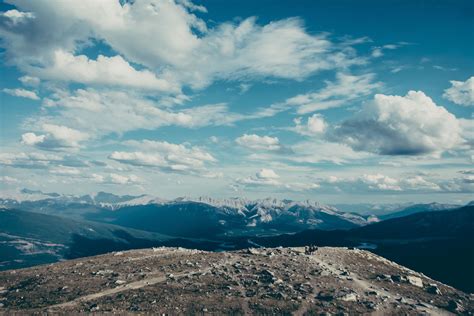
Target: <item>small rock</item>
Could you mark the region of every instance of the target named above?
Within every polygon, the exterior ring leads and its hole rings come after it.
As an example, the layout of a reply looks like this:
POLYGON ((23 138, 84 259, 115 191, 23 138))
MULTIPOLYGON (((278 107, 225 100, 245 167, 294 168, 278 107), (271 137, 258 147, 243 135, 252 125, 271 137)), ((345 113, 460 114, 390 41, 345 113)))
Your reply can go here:
POLYGON ((259 279, 261 282, 268 283, 272 283, 276 281, 277 279, 274 274, 274 273, 266 269, 264 270, 262 270, 259 274, 259 279))
POLYGON ((394 282, 406 282, 407 280, 408 279, 404 276, 398 275, 392 275, 391 278, 394 282))
POLYGON ((366 307, 370 309, 375 309, 373 310, 377 309, 377 304, 373 302, 369 301, 370 302, 366 302, 365 305, 366 307))
POLYGON ((460 302, 459 301, 451 300, 450 300, 447 307, 448 309, 449 310, 453 312, 457 312, 459 313, 464 311, 464 309, 460 302))
POLYGON ((347 294, 339 298, 340 300, 348 302, 353 302, 357 301, 357 297, 355 293, 350 293, 348 294, 347 294))
POLYGON ((407 280, 408 283, 418 287, 423 287, 423 283, 421 278, 414 276, 409 276, 408 275, 407 280))
POLYGON ((427 292, 431 294, 441 295, 441 292, 436 284, 430 284, 426 289, 427 292))
POLYGON ((92 312, 101 310, 100 309, 100 308, 97 304, 93 304, 90 306, 90 311, 92 312))
POLYGON ((325 301, 332 301, 334 299, 334 295, 333 294, 329 292, 322 291, 318 293, 317 299, 325 301))
POLYGON ((380 274, 375 277, 379 280, 387 281, 392 282, 393 282, 391 276, 386 274, 380 274))
POLYGON ((115 272, 112 270, 106 269, 104 270, 99 270, 93 274, 98 275, 103 275, 101 276, 112 274, 115 272))
POLYGON ((407 304, 408 302, 404 297, 400 297, 400 298, 395 299, 402 304, 407 304))

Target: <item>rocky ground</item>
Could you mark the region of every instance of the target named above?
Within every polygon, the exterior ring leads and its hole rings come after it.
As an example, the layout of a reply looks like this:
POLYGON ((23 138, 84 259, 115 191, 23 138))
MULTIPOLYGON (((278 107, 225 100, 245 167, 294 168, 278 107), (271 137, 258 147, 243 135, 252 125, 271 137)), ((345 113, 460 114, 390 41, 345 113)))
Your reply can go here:
POLYGON ((174 314, 283 314, 310 315, 323 313, 340 315, 349 314, 472 314, 474 310, 473 297, 366 251, 355 249, 325 247, 317 249, 291 248, 254 249, 232 252, 207 252, 177 248, 157 248, 114 253, 20 270, 13 270, 0 273, 0 314, 42 314, 46 312, 66 314, 85 312, 174 314))

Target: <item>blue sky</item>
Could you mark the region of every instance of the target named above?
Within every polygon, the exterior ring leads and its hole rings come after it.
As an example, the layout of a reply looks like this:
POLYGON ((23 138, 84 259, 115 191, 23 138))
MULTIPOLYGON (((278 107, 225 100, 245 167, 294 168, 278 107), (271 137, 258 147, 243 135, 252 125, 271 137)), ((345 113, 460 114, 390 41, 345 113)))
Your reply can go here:
POLYGON ((256 198, 269 196, 317 200, 328 203, 425 201, 468 202, 474 191, 473 149, 474 63, 474 4, 470 1, 235 1, 148 0, 131 2, 110 0, 72 2, 15 0, 0 3, 1 72, 0 91, 1 190, 4 195, 14 194, 24 187, 63 193, 83 194, 101 190, 123 194, 151 194, 166 198, 206 195, 214 197, 242 196, 256 198))

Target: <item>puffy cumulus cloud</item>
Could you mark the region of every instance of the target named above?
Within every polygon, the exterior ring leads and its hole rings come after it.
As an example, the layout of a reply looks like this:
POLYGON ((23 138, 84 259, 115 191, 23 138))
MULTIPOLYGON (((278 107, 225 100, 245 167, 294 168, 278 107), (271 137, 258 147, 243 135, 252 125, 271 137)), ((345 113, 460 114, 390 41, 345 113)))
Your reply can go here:
POLYGON ((127 141, 125 144, 140 150, 131 152, 115 151, 109 155, 109 159, 117 161, 126 164, 144 167, 154 167, 166 172, 172 172, 190 174, 198 174, 211 177, 214 175, 207 170, 207 165, 217 161, 211 154, 198 147, 195 147, 184 144, 174 144, 166 142, 144 140, 142 141, 127 141))
POLYGON ((464 82, 462 81, 450 81, 451 87, 444 91, 443 97, 452 102, 459 105, 468 106, 474 106, 474 77, 471 77, 464 82))
POLYGON ((360 181, 368 185, 369 188, 371 189, 386 190, 401 191, 401 187, 399 185, 398 180, 381 174, 377 174, 369 175, 371 174, 367 175, 364 175, 359 178, 360 181))
POLYGON ((266 169, 264 168, 262 169, 256 173, 256 177, 260 179, 277 179, 281 177, 275 173, 272 169, 266 169))
POLYGON ((155 74, 148 70, 136 70, 126 61, 120 56, 107 57, 100 54, 95 61, 84 55, 75 56, 63 50, 58 50, 54 52, 52 64, 39 69, 35 69, 32 73, 37 76, 46 79, 58 81, 75 82, 90 85, 108 85, 169 92, 180 92, 177 85, 166 80, 157 78, 155 74))
POLYGON ((34 100, 38 100, 40 99, 36 92, 20 88, 12 89, 11 89, 6 88, 2 90, 3 92, 13 96, 26 98, 34 100))
POLYGON ((318 114, 314 114, 307 118, 306 124, 302 123, 303 119, 301 117, 294 119, 295 126, 291 130, 299 134, 309 136, 323 135, 327 128, 327 124, 322 115, 318 114))
POLYGON ((14 27, 18 24, 26 22, 29 19, 34 19, 35 15, 31 12, 22 12, 15 9, 11 10, 10 10, 3 12, 1 12, 0 15, 2 17, 6 20, 5 23, 11 23, 14 27))
POLYGON ((35 87, 39 85, 41 81, 39 78, 31 76, 23 76, 19 78, 19 80, 22 84, 27 86, 31 86, 35 87))
POLYGON ((266 168, 261 168, 255 175, 242 178, 237 178, 233 186, 237 188, 240 186, 247 187, 252 187, 265 186, 275 188, 279 190, 289 191, 305 191, 317 189, 320 187, 317 183, 298 182, 286 181, 282 181, 280 176, 274 170, 266 168))
POLYGON ((49 124, 43 124, 41 128, 44 133, 46 134, 40 135, 30 132, 23 134, 21 142, 23 145, 36 146, 41 149, 52 150, 80 148, 80 143, 89 139, 89 134, 64 126, 49 124))
MULTIPOLYGON (((339 68, 346 68, 355 64, 362 64, 367 61, 356 56, 354 49, 347 45, 339 45, 331 41, 326 34, 313 35, 308 33, 300 19, 294 18, 271 22, 260 26, 253 17, 237 23, 225 22, 209 28, 204 20, 192 12, 204 12, 205 8, 188 1, 146 0, 123 3, 117 0, 98 1, 88 0, 70 3, 67 7, 59 1, 32 1, 10 0, 17 7, 15 14, 21 17, 22 23, 12 23, 12 13, 3 12, 0 21, 0 34, 7 52, 7 58, 28 73, 49 67, 55 58, 55 52, 62 51, 72 54, 79 52, 84 46, 100 41, 104 42, 126 60, 145 66, 156 73, 159 78, 165 78, 197 89, 205 87, 217 79, 238 80, 259 77, 271 77, 300 80, 318 71, 339 68), (50 32, 53 28, 62 32, 50 32), (30 13, 32 18, 23 18, 30 13)), ((91 61, 77 56, 68 56, 74 60, 74 65, 86 65, 88 69, 97 69, 107 62, 116 62, 127 68, 121 59, 91 61)), ((72 73, 79 73, 83 77, 83 73, 76 69, 72 73)))
POLYGON ((336 107, 347 105, 349 102, 370 94, 374 91, 382 87, 382 83, 378 82, 374 82, 375 74, 371 73, 360 75, 353 75, 342 73, 337 73, 335 82, 327 81, 325 87, 316 92, 298 95, 286 100, 285 104, 289 106, 296 106, 298 114, 304 114, 336 107))
POLYGON ((343 122, 331 132, 330 139, 347 144, 355 150, 364 151, 385 155, 419 155, 437 153, 456 147, 463 141, 461 136, 462 132, 459 121, 442 106, 438 106, 427 96, 422 92, 409 91, 406 96, 394 96, 379 94, 375 95, 373 101, 367 103, 360 112, 353 117, 343 122))
POLYGON ((33 146, 40 143, 44 142, 46 136, 44 135, 37 135, 34 133, 28 132, 30 133, 24 133, 21 138, 22 138, 21 143, 25 145, 33 146))
POLYGON ((265 168, 260 170, 254 175, 256 176, 251 176, 244 178, 240 178, 236 180, 238 184, 254 186, 255 185, 261 185, 280 186, 281 182, 278 180, 280 177, 274 170, 270 169, 265 169, 265 168))
POLYGON ((244 134, 236 139, 235 142, 241 146, 251 149, 258 150, 277 151, 281 149, 282 147, 277 137, 264 136, 260 136, 255 134, 244 134))

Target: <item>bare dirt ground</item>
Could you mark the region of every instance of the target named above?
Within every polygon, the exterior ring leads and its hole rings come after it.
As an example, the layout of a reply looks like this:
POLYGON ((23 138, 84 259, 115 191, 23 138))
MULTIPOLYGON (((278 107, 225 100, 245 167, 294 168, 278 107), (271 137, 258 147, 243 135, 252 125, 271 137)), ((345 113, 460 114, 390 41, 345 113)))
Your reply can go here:
POLYGON ((13 270, 0 273, 0 314, 42 314, 46 312, 55 314, 96 313, 142 313, 175 315, 214 314, 231 314, 236 315, 269 314, 318 315, 322 313, 339 315, 366 314, 382 315, 457 314, 474 314, 474 304, 472 296, 450 287, 363 250, 325 247, 309 252, 302 248, 251 249, 242 251, 217 253, 177 248, 158 248, 114 253, 20 270, 13 270))

